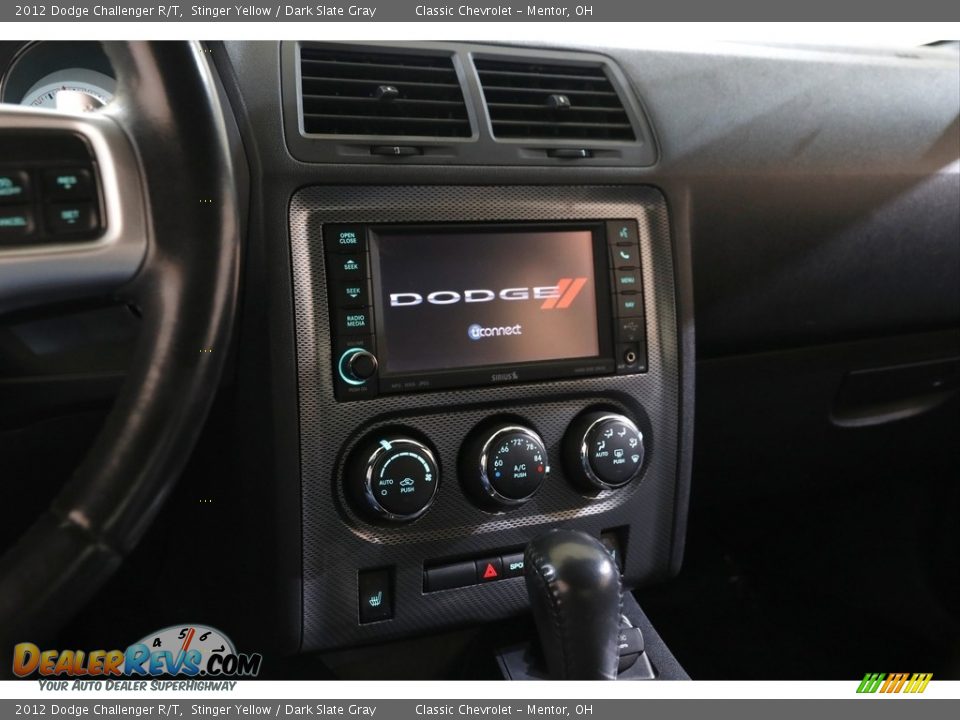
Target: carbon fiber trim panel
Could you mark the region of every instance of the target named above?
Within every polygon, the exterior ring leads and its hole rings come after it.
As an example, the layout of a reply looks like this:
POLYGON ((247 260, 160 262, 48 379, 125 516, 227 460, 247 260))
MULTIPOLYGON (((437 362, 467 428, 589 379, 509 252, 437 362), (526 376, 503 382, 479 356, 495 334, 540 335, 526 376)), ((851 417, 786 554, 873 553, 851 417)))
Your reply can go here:
POLYGON ((595 534, 606 528, 629 526, 625 572, 627 586, 650 581, 669 572, 675 520, 680 377, 672 252, 665 199, 656 190, 648 187, 531 187, 401 186, 393 187, 308 187, 293 195, 290 212, 300 414, 303 548, 303 650, 314 650, 375 641, 462 624, 495 620, 522 610, 528 604, 522 578, 423 595, 423 560, 479 556, 522 545, 549 527, 572 526, 595 534), (338 222, 459 222, 598 219, 635 217, 639 224, 647 321, 648 373, 625 376, 608 376, 475 389, 392 396, 347 404, 335 402, 322 235, 323 224, 338 222), (392 527, 373 526, 356 517, 343 500, 343 465, 351 447, 370 431, 404 427, 427 439, 438 454, 441 480, 435 504, 422 518, 408 525, 392 527), (534 500, 499 516, 479 510, 467 499, 456 478, 457 454, 464 439, 477 424, 492 417, 526 422, 541 434, 548 447, 552 472, 534 500), (597 406, 623 411, 637 419, 648 447, 642 478, 624 489, 589 498, 575 491, 561 468, 559 445, 565 429, 578 413, 597 406), (394 619, 368 625, 358 624, 357 569, 394 567, 394 619))

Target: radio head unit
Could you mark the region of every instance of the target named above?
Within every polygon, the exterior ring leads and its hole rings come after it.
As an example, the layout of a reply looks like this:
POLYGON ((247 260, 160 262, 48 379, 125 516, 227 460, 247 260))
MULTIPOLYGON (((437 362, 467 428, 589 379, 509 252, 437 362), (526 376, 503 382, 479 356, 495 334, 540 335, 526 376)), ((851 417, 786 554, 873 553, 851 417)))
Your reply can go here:
POLYGON ((338 400, 363 399, 385 394, 645 371, 646 345, 637 222, 633 220, 573 222, 434 225, 327 225, 324 231, 333 341, 333 373, 338 400))

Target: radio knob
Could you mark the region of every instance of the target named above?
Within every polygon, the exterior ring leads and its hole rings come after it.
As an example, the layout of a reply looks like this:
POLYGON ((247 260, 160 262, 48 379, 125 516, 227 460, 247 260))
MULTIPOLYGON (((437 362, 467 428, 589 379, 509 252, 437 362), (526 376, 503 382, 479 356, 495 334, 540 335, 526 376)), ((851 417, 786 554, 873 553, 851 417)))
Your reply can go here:
POLYGON ((392 522, 402 522, 414 520, 424 514, 433 502, 439 484, 439 469, 433 453, 425 444, 407 437, 387 436, 366 441, 351 455, 346 472, 346 495, 354 509, 369 519, 392 522))
POLYGON ((640 475, 645 453, 642 433, 633 421, 621 414, 600 411, 588 413, 575 420, 566 434, 563 447, 565 470, 572 480, 585 491, 594 494, 606 489, 623 487, 640 475))
POLYGON ((505 425, 486 432, 476 433, 465 445, 461 454, 460 475, 465 490, 483 509, 500 510, 520 505, 529 500, 537 491, 549 473, 549 468, 546 447, 537 433, 530 429, 519 425, 505 425))
POLYGON ((377 358, 370 352, 362 348, 349 348, 342 354, 338 363, 338 370, 342 379, 350 385, 362 385, 376 374, 378 366, 377 358))

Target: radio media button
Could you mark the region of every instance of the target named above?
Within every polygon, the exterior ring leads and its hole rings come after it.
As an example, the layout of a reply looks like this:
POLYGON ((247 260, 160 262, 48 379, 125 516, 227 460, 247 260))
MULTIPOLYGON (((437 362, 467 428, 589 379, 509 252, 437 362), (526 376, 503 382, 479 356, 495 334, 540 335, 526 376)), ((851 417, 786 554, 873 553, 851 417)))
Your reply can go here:
POLYGON ((615 279, 615 287, 616 291, 621 292, 631 291, 636 292, 642 288, 640 273, 639 269, 622 269, 614 271, 615 279))
POLYGON ((331 285, 331 295, 332 305, 337 308, 370 306, 370 293, 369 282, 365 279, 354 281, 335 278, 331 285))
POLYGON ((635 245, 617 245, 610 247, 612 265, 615 269, 634 268, 640 268, 639 247, 635 245))
POLYGON ((366 251, 366 238, 364 228, 359 225, 326 225, 324 229, 324 242, 326 251, 333 253, 362 253, 366 251))
POLYGON ((328 254, 327 260, 331 275, 334 278, 355 282, 365 280, 367 276, 366 259, 366 255, 361 253, 350 253, 348 254, 328 254))
POLYGON ((607 234, 608 244, 613 245, 618 245, 620 244, 638 246, 638 230, 636 220, 614 220, 607 222, 607 234))
POLYGON ((373 332, 372 316, 370 307, 362 308, 350 308, 337 310, 337 317, 335 329, 335 334, 339 336, 348 335, 367 335, 373 332))
POLYGON ((643 317, 642 298, 641 294, 629 293, 617 293, 614 297, 614 306, 616 315, 620 318, 633 317, 643 317))

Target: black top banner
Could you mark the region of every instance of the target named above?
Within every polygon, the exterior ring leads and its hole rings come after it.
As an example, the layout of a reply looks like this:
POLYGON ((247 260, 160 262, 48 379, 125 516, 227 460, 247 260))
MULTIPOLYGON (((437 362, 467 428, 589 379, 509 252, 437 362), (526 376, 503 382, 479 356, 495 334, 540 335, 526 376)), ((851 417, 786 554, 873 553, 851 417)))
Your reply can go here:
POLYGON ((0 22, 153 22, 170 23, 193 22, 589 22, 669 22, 693 20, 711 22, 768 21, 772 22, 813 21, 850 22, 875 21, 912 22, 954 21, 960 19, 960 4, 953 0, 915 0, 907 4, 896 0, 857 0, 842 2, 831 0, 808 0, 803 3, 774 3, 767 0, 671 0, 667 2, 640 2, 636 0, 584 0, 575 3, 556 0, 535 3, 479 0, 464 2, 418 2, 414 0, 361 0, 357 3, 276 2, 269 0, 244 0, 240 2, 214 2, 204 1, 182 4, 132 0, 125 1, 68 0, 63 2, 3 3, 0 7, 0 22))

